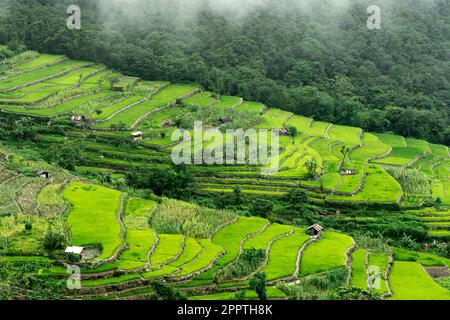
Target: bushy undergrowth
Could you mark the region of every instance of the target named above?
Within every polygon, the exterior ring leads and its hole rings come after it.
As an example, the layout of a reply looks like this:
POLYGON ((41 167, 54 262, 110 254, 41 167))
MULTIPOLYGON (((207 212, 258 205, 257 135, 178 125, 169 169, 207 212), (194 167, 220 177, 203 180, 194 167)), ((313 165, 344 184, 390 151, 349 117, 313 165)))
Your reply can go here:
POLYGON ((218 273, 218 279, 231 279, 239 277, 250 274, 256 271, 266 257, 266 254, 264 250, 252 249, 248 249, 243 251, 243 252, 239 259, 234 263, 228 265, 218 273))
POLYGON ((393 168, 388 168, 387 170, 389 174, 393 176, 400 184, 405 193, 409 194, 418 195, 431 195, 430 180, 421 172, 415 169, 393 168))
POLYGON ((152 217, 151 222, 152 228, 156 229, 158 233, 164 233, 169 234, 182 233, 188 236, 196 238, 210 238, 219 226, 232 221, 235 216, 232 212, 224 210, 218 210, 202 207, 182 201, 164 198, 152 217))

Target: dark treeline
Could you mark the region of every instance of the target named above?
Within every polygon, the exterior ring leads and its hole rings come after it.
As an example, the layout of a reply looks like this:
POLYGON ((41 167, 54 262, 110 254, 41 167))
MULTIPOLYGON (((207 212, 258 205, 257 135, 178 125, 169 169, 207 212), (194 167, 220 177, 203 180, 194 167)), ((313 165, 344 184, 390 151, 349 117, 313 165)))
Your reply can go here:
POLYGON ((426 139, 432 142, 450 145, 450 2, 446 0, 403 0, 353 1, 345 8, 330 10, 326 3, 334 1, 311 1, 308 10, 291 9, 282 4, 288 0, 276 0, 270 5, 252 10, 238 18, 234 18, 205 6, 190 11, 192 16, 188 18, 180 16, 183 5, 189 6, 190 1, 169 1, 170 5, 163 6, 160 1, 135 0, 122 7, 107 3, 121 3, 112 1, 76 0, 4 0, 0 8, 0 43, 15 41, 40 52, 62 53, 74 58, 94 60, 125 73, 152 80, 168 80, 174 82, 195 82, 210 90, 223 94, 237 95, 320 120, 357 126, 369 131, 389 132, 426 139), (78 4, 82 7, 82 30, 67 30, 66 24, 68 4, 78 4), (382 9, 382 30, 369 30, 366 25, 368 5, 376 2, 382 9), (152 6, 156 1, 161 5, 152 6))

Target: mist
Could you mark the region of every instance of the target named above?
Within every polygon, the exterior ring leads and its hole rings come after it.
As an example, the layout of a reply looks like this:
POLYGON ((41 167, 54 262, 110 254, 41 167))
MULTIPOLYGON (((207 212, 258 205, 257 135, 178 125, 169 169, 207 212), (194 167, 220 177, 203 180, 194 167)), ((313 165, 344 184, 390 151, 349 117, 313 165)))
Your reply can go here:
POLYGON ((293 11, 300 11, 303 13, 311 15, 317 12, 317 7, 326 7, 330 11, 342 9, 346 9, 353 2, 359 2, 355 0, 323 0, 319 1, 315 0, 100 0, 98 4, 105 18, 114 23, 119 23, 115 18, 110 18, 119 14, 127 19, 133 19, 137 20, 155 16, 170 17, 176 23, 187 23, 193 21, 201 11, 206 10, 231 20, 238 21, 255 12, 263 10, 270 12, 271 14, 283 16, 293 11))

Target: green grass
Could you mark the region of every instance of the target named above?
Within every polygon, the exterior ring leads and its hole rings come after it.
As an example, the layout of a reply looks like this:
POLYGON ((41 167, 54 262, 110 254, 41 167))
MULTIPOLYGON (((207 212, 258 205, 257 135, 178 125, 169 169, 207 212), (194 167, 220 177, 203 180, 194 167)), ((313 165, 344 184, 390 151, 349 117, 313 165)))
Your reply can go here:
POLYGON ((257 249, 266 250, 271 240, 281 235, 288 233, 292 229, 290 226, 275 224, 271 224, 263 233, 258 236, 248 239, 244 244, 244 249, 253 249, 251 248, 257 249))
POLYGON ((190 237, 188 237, 185 242, 185 246, 183 252, 177 260, 171 263, 170 264, 170 265, 175 267, 179 267, 189 262, 193 259, 200 253, 202 252, 203 248, 201 244, 195 239, 190 237))
POLYGON ((236 111, 243 111, 261 114, 264 110, 266 107, 264 104, 256 102, 252 102, 244 101, 243 103, 235 108, 236 111))
POLYGON ((348 147, 352 147, 357 145, 360 144, 359 134, 360 134, 361 129, 353 127, 344 126, 338 125, 333 125, 329 131, 329 135, 331 139, 344 142, 348 147))
POLYGON ((327 200, 357 202, 371 202, 394 203, 399 200, 402 190, 398 182, 383 169, 380 167, 370 166, 366 171, 366 177, 362 191, 351 197, 345 196, 334 195, 327 197, 327 200))
POLYGON ((161 124, 165 121, 169 120, 182 113, 183 109, 174 107, 176 108, 171 108, 163 110, 151 116, 145 120, 143 122, 139 127, 139 128, 144 130, 148 128, 162 128, 161 124))
MULTIPOLYGON (((188 300, 235 300, 235 298, 238 293, 242 294, 242 292, 222 292, 220 293, 212 294, 208 295, 194 296, 189 297, 188 300)), ((269 299, 280 299, 285 297, 285 294, 280 290, 274 287, 267 287, 267 295, 269 299)), ((244 294, 246 300, 257 300, 258 297, 255 291, 251 290, 244 290, 245 296, 244 294)))
POLYGON ((32 60, 22 64, 14 68, 14 70, 22 71, 37 68, 45 65, 51 63, 55 62, 63 58, 65 56, 59 55, 40 54, 39 56, 32 60))
POLYGON ((157 246, 150 258, 151 268, 159 268, 170 260, 174 258, 179 254, 183 240, 183 236, 179 234, 158 234, 159 241, 157 246))
POLYGON ((363 140, 363 147, 355 149, 350 155, 352 161, 357 161, 364 162, 371 157, 385 155, 390 149, 389 145, 382 143, 377 136, 369 133, 364 133, 363 140))
POLYGON ((374 160, 373 162, 376 163, 401 166, 408 164, 411 161, 418 157, 422 154, 422 150, 415 148, 400 148, 394 147, 390 156, 386 158, 374 160))
POLYGON ((196 87, 187 85, 170 85, 162 90, 151 98, 151 99, 119 113, 111 119, 101 123, 97 124, 96 127, 101 128, 108 128, 112 125, 118 125, 123 124, 127 128, 131 128, 139 118, 145 115, 150 112, 167 105, 175 100, 179 97, 189 93, 190 92, 197 88, 196 87))
POLYGON ((292 113, 278 109, 269 109, 261 118, 261 122, 257 125, 253 127, 256 129, 279 129, 284 127, 284 123, 288 120, 292 113))
POLYGON ((155 201, 148 200, 140 198, 132 197, 128 199, 125 212, 125 216, 130 216, 134 218, 141 217, 149 219, 152 212, 153 212, 157 205, 155 201))
POLYGON ((5 79, 0 82, 0 90, 6 90, 14 88, 18 86, 30 83, 41 80, 48 77, 59 73, 71 68, 78 67, 88 64, 84 61, 71 60, 67 60, 52 66, 25 73, 10 77, 5 79))
POLYGON ((125 240, 128 246, 128 249, 122 253, 118 262, 118 267, 123 270, 132 269, 139 267, 143 267, 147 261, 147 255, 150 249, 156 238, 155 233, 151 230, 127 230, 126 238, 125 240))
POLYGON ((442 157, 448 157, 449 155, 448 149, 446 146, 442 145, 433 144, 429 144, 429 146, 431 150, 433 153, 434 154, 438 155, 442 157))
POLYGON ((238 256, 241 241, 249 234, 255 233, 261 230, 267 222, 267 220, 261 218, 251 217, 250 218, 244 217, 240 217, 237 222, 227 226, 222 229, 214 235, 211 242, 225 249, 226 254, 219 260, 217 265, 222 267, 234 260, 238 256))
POLYGON ((101 278, 89 280, 85 280, 81 281, 82 287, 90 287, 103 286, 108 285, 117 284, 133 280, 140 279, 141 275, 138 273, 133 273, 129 274, 125 274, 115 277, 105 278, 101 278))
POLYGON ((126 107, 143 99, 145 97, 137 95, 133 95, 126 98, 125 99, 112 104, 100 109, 101 113, 99 115, 95 112, 91 114, 91 118, 92 118, 98 121, 99 120, 103 120, 109 117, 114 113, 126 107))
POLYGON ((240 103, 241 99, 241 98, 233 96, 221 96, 219 102, 212 105, 212 107, 217 108, 230 108, 240 103))
POLYGON ((357 287, 362 289, 367 290, 367 276, 365 264, 365 260, 367 251, 368 250, 360 249, 353 252, 352 257, 353 261, 352 262, 352 278, 351 283, 353 287, 357 287))
POLYGON ((309 143, 309 146, 318 152, 324 161, 331 162, 339 162, 342 157, 339 156, 335 153, 331 151, 329 147, 330 143, 334 142, 327 139, 322 138, 318 138, 313 140, 309 143))
POLYGON ((326 271, 339 267, 345 266, 345 252, 353 243, 352 238, 344 234, 333 232, 324 232, 322 238, 318 241, 310 245, 304 252, 301 260, 300 273, 303 276, 326 271))
POLYGON ((325 122, 317 121, 313 121, 311 125, 306 131, 307 134, 312 136, 325 137, 326 135, 326 131, 330 124, 325 122))
POLYGON ((394 295, 389 299, 396 300, 450 300, 450 291, 442 287, 434 281, 432 279, 421 266, 420 264, 413 262, 408 262, 396 261, 392 268, 389 280, 390 280, 390 285, 394 295))
POLYGON ((213 244, 210 240, 206 239, 199 239, 198 241, 205 250, 201 254, 198 258, 188 263, 181 266, 181 271, 175 275, 178 276, 183 276, 191 274, 194 272, 201 270, 205 268, 222 252, 223 252, 223 248, 217 245, 213 244))
POLYGON ((407 138, 405 139, 408 147, 411 148, 415 148, 421 150, 421 152, 431 152, 431 150, 427 142, 423 140, 414 139, 410 138, 407 138))
POLYGON ((49 117, 58 115, 68 113, 81 106, 90 102, 109 97, 115 94, 111 91, 101 91, 103 92, 88 95, 72 99, 67 101, 63 103, 52 107, 46 108, 28 109, 22 106, 1 106, 6 111, 22 114, 32 115, 45 117, 49 117))
POLYGON ((389 262, 389 257, 385 254, 379 254, 371 253, 369 256, 368 266, 374 266, 378 267, 381 273, 381 277, 380 286, 379 288, 375 288, 375 291, 381 294, 382 294, 388 291, 387 288, 386 283, 384 280, 385 273, 389 262))
POLYGON ((59 193, 61 186, 61 184, 50 184, 46 186, 39 192, 37 200, 40 204, 45 205, 64 205, 64 202, 59 193))
POLYGON ((68 222, 71 227, 73 245, 84 246, 91 245, 102 244, 103 249, 98 259, 108 259, 121 244, 120 235, 120 226, 116 216, 116 211, 120 203, 121 193, 117 191, 99 186, 91 185, 78 182, 73 182, 63 192, 64 198, 70 202, 72 208, 68 218, 68 222))
POLYGON ((309 124, 311 120, 310 118, 302 117, 304 116, 294 115, 293 117, 289 119, 286 123, 287 126, 291 126, 295 127, 298 131, 303 132, 307 132, 309 129, 309 124))
POLYGON ((450 267, 450 259, 438 256, 430 253, 413 251, 401 248, 393 247, 394 257, 394 261, 400 261, 417 262, 425 266, 446 266, 450 267))
POLYGON ((291 276, 295 273, 298 253, 299 250, 302 246, 309 238, 306 234, 304 229, 295 228, 293 234, 276 240, 272 245, 267 264, 262 271, 266 273, 267 280, 274 280, 291 276))
POLYGON ((376 133, 375 135, 384 143, 389 145, 394 148, 406 148, 407 146, 406 142, 404 138, 404 137, 398 135, 382 133, 376 133))

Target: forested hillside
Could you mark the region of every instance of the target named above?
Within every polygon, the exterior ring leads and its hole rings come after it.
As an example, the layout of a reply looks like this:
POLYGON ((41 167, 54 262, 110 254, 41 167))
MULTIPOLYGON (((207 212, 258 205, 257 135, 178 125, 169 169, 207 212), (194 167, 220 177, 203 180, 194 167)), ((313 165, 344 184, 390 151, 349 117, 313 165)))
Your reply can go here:
POLYGON ((276 107, 319 120, 356 126, 368 131, 393 133, 424 139, 436 143, 450 145, 449 106, 450 76, 450 6, 448 0, 433 0, 321 1, 261 1, 247 12, 244 5, 236 5, 236 10, 224 10, 208 1, 190 1, 198 5, 189 7, 182 1, 130 1, 124 9, 119 2, 110 1, 2 0, 0 8, 0 43, 25 43, 29 49, 58 54, 65 54, 72 58, 93 60, 128 74, 151 80, 163 80, 177 82, 194 82, 217 93, 240 96, 247 100, 259 101, 271 107, 276 107), (69 4, 80 3, 83 18, 81 30, 66 30, 66 10, 69 4), (382 30, 369 30, 366 25, 368 4, 379 4, 382 11, 382 30))

